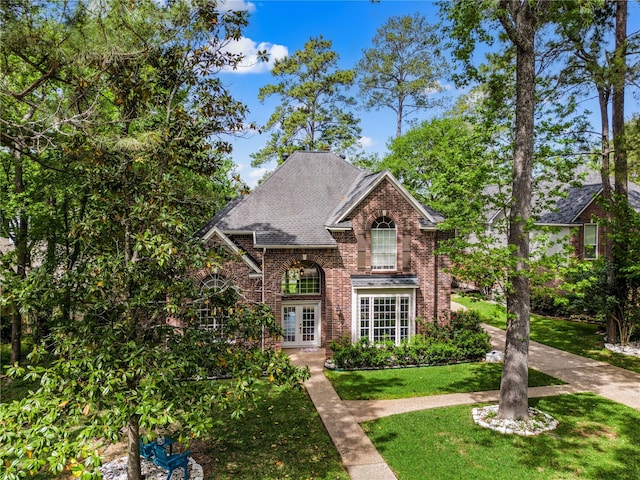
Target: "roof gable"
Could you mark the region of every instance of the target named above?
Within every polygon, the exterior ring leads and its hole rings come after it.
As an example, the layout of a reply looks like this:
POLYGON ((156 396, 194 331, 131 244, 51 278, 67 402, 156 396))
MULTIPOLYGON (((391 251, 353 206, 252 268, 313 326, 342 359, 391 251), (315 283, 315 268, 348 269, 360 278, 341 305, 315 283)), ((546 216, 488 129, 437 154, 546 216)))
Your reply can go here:
MULTIPOLYGON (((595 171, 590 171, 582 182, 582 185, 570 186, 566 189, 566 194, 557 200, 555 206, 547 211, 541 213, 539 223, 546 224, 570 224, 577 223, 580 216, 591 204, 599 198, 603 190, 603 186, 600 173, 595 171)), ((629 205, 637 211, 640 211, 640 187, 632 182, 628 182, 628 197, 629 205)), ((613 181, 610 186, 613 188, 613 181)))
POLYGON ((374 173, 363 171, 349 163, 344 159, 329 152, 307 152, 297 151, 292 154, 275 172, 249 194, 235 199, 196 234, 201 237, 207 237, 214 228, 223 235, 242 234, 254 234, 256 248, 290 248, 294 247, 333 248, 338 246, 330 230, 337 229, 347 230, 351 228, 348 215, 385 179, 395 188, 420 215, 422 228, 434 228, 442 219, 439 215, 418 202, 393 176, 389 171, 374 173))
POLYGON ((339 226, 345 222, 356 207, 379 185, 386 180, 399 192, 410 205, 421 217, 421 224, 425 228, 433 227, 445 219, 441 215, 417 201, 399 181, 393 176, 388 169, 382 172, 365 174, 360 181, 356 183, 345 199, 339 206, 329 220, 328 226, 339 226))
POLYGON ((203 240, 209 240, 215 237, 234 254, 239 256, 254 274, 262 274, 260 267, 245 253, 239 248, 223 233, 218 228, 214 227, 205 232, 207 233, 202 236, 203 240))

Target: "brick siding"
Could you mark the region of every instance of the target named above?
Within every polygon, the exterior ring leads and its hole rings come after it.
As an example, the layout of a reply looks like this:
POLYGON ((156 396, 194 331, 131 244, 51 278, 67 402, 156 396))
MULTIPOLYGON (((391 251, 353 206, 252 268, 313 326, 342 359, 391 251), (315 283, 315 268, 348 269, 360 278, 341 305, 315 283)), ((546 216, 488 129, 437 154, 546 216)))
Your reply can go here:
MULTIPOLYGON (((264 252, 253 247, 252 235, 234 236, 230 238, 264 269, 264 289, 260 279, 249 278, 250 269, 242 262, 227 262, 220 273, 228 277, 238 286, 246 300, 258 302, 263 301, 272 308, 277 320, 281 321, 282 300, 321 300, 321 343, 324 347, 333 339, 339 339, 346 335, 351 337, 352 309, 352 296, 351 275, 373 275, 396 273, 409 273, 417 275, 420 286, 416 291, 416 316, 430 320, 436 318, 444 321, 449 317, 451 276, 444 271, 449 265, 448 257, 434 255, 438 241, 444 237, 441 232, 420 230, 419 215, 390 182, 384 179, 354 210, 350 216, 353 229, 348 231, 333 232, 338 248, 314 249, 269 249, 264 252), (381 216, 392 218, 396 225, 398 254, 398 271, 372 271, 370 265, 371 224, 381 216), (321 294, 286 296, 281 293, 282 274, 293 264, 303 260, 314 262, 320 268, 321 294), (364 232, 367 248, 366 269, 358 269, 358 236, 364 232), (406 235, 411 236, 411 256, 408 269, 403 270, 402 247, 406 235), (338 305, 342 311, 337 312, 338 305)), ((277 343, 272 340, 270 344, 278 347, 277 343)))
MULTIPOLYGON (((605 218, 607 214, 599 203, 597 198, 576 218, 576 223, 582 224, 575 228, 571 235, 570 242, 576 257, 582 259, 584 258, 584 224, 591 224, 598 223, 598 219, 605 218)), ((598 225, 598 257, 605 255, 605 239, 607 234, 605 226, 598 225)))

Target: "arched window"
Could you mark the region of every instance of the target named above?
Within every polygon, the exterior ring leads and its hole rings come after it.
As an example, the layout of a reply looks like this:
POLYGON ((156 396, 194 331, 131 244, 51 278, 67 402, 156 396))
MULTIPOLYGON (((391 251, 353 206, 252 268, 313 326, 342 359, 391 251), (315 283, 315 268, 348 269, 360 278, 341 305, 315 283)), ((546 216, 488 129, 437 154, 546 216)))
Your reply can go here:
POLYGON ((290 267, 283 273, 281 286, 283 294, 288 294, 292 295, 297 294, 301 295, 320 294, 320 276, 318 267, 314 263, 306 261, 299 261, 290 267))
POLYGON ((202 300, 198 309, 199 323, 200 328, 216 332, 220 335, 224 333, 224 326, 229 310, 235 303, 237 299, 237 293, 235 289, 230 287, 229 282, 223 276, 214 274, 207 277, 201 281, 202 296, 202 300))
POLYGON ((371 264, 372 270, 395 270, 397 265, 397 249, 396 226, 392 219, 385 216, 378 218, 373 222, 371 232, 371 264))

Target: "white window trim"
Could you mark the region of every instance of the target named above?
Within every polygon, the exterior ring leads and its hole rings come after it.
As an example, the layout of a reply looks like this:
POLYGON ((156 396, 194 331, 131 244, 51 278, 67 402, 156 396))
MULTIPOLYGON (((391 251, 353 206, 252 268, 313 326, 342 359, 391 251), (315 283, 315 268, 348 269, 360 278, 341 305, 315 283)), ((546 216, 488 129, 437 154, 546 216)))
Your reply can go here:
MULTIPOLYGON (((371 270, 378 272, 389 271, 397 271, 398 241, 397 226, 394 220, 388 217, 378 217, 381 218, 386 218, 392 222, 393 222, 394 228, 393 229, 377 228, 371 228, 370 248, 371 250, 371 270), (393 265, 386 265, 378 266, 374 265, 375 259, 376 258, 373 250, 374 238, 374 233, 380 232, 380 233, 389 231, 393 231, 394 246, 393 257, 393 265)), ((391 255, 391 253, 385 253, 384 256, 391 255)))
MULTIPOLYGON (((312 306, 315 308, 316 330, 317 337, 313 345, 320 346, 322 335, 322 301, 294 300, 287 300, 282 302, 280 310, 280 324, 283 329, 284 327, 284 312, 286 307, 312 306)), ((280 337, 281 342, 288 343, 284 341, 284 337, 280 337)), ((312 341, 308 343, 311 345, 312 341)))
MULTIPOLYGON (((312 262, 308 262, 307 261, 308 265, 304 265, 305 262, 301 262, 303 265, 303 269, 309 268, 313 268, 315 270, 316 276, 310 278, 315 279, 314 285, 318 286, 317 287, 317 291, 309 292, 301 292, 302 281, 302 277, 298 278, 295 283, 290 283, 296 286, 296 291, 292 293, 290 292, 285 292, 281 287, 285 284, 282 280, 280 286, 282 294, 286 296, 299 296, 306 295, 313 296, 311 295, 317 296, 322 294, 322 277, 320 267, 316 264, 312 262)), ((293 265, 287 268, 283 274, 283 279, 293 267, 293 265)))
MULTIPOLYGON (((416 323, 415 319, 416 305, 416 295, 415 288, 382 288, 368 289, 353 289, 352 294, 352 322, 351 333, 352 341, 356 342, 360 340, 360 321, 359 314, 361 297, 409 297, 409 310, 408 315, 409 325, 408 339, 414 338, 416 331, 416 323)), ((402 340, 397 334, 395 342, 398 346, 402 340)), ((371 324, 369 336, 372 341, 373 327, 371 324)), ((396 322, 396 332, 399 328, 399 324, 396 322)))
POLYGON ((587 223, 583 225, 583 237, 582 242, 583 256, 585 260, 595 260, 598 258, 599 238, 599 228, 598 224, 592 223, 587 223), (589 227, 595 227, 595 244, 586 244, 586 228, 589 227), (594 246, 594 256, 587 256, 586 247, 589 246, 594 246))
MULTIPOLYGON (((228 317, 224 314, 222 307, 220 313, 211 311, 211 307, 208 303, 198 306, 198 327, 203 330, 222 333, 228 317)), ((223 291, 227 284, 227 280, 216 273, 208 276, 201 283, 201 289, 208 289, 217 292, 223 291)))

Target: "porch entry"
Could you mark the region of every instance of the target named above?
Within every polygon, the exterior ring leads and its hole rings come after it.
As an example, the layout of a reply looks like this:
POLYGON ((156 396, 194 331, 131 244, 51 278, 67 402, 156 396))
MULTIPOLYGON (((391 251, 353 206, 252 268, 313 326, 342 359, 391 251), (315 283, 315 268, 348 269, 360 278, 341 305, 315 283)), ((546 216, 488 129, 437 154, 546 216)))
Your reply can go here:
POLYGON ((282 317, 283 335, 282 348, 301 347, 319 347, 321 343, 320 332, 320 302, 288 302, 283 304, 282 309, 282 317))

